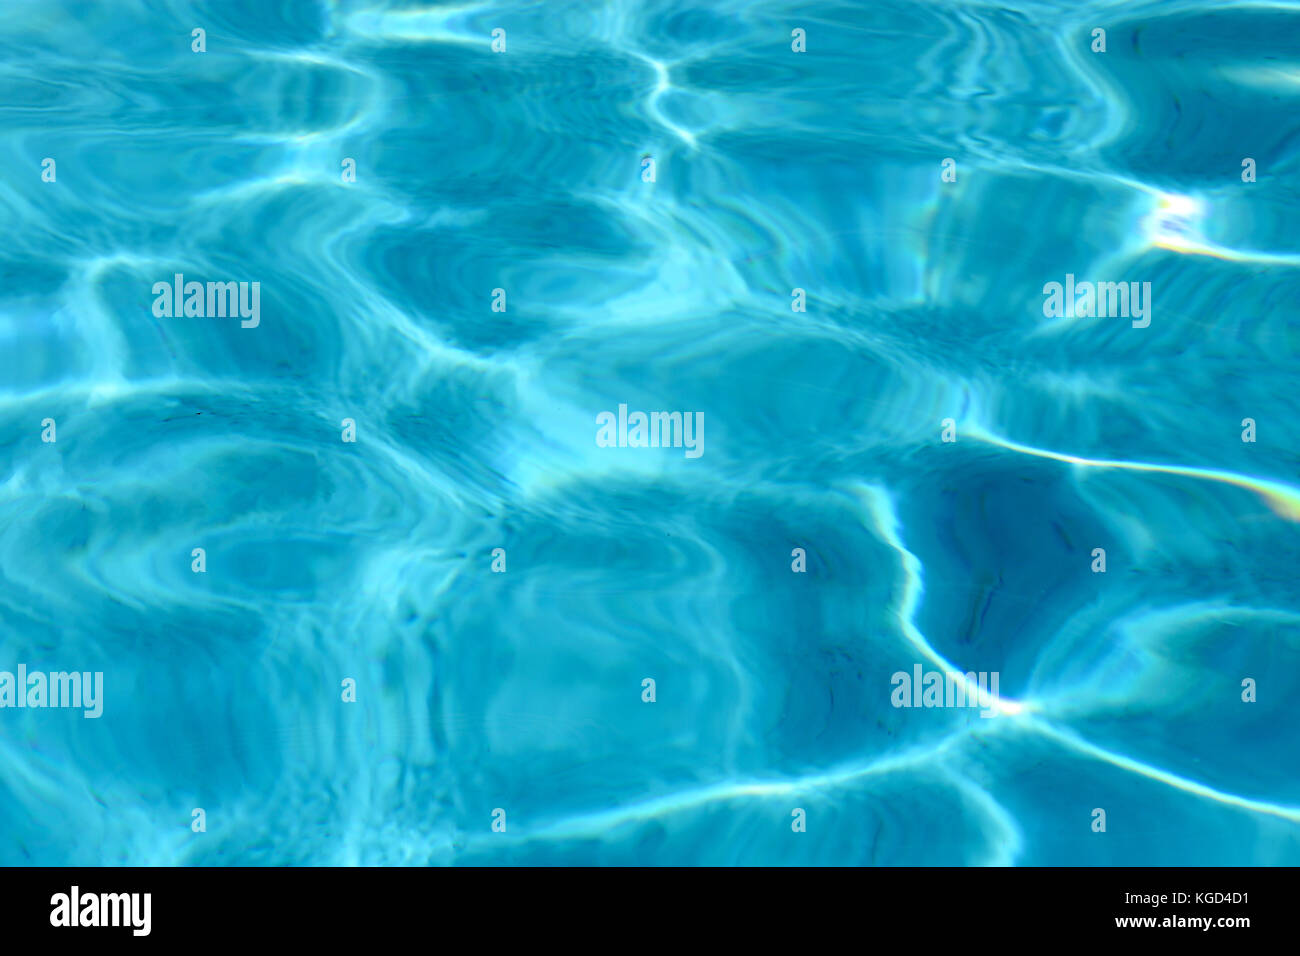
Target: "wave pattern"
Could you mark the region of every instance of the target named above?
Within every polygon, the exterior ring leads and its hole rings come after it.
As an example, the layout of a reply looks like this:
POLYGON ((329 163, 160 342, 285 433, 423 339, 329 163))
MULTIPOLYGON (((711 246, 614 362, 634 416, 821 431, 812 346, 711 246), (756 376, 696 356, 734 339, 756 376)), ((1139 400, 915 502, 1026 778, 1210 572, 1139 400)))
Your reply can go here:
POLYGON ((1298 271, 1298 6, 1175 0, 1066 4, 628 0, 485 3, 8 0, 0 37, 0 277, 0 667, 104 672, 104 717, 52 709, 0 709, 0 864, 1300 864, 1299 656, 1298 271), (706 453, 596 446, 596 414, 618 408, 702 411, 706 453), (999 712, 891 707, 891 675, 917 665, 947 673, 1000 672, 999 712), (259 281, 262 321, 154 315, 152 285, 179 273, 200 281, 259 281), (1151 282, 1151 319, 1045 317, 1043 286, 1065 278, 1151 282))

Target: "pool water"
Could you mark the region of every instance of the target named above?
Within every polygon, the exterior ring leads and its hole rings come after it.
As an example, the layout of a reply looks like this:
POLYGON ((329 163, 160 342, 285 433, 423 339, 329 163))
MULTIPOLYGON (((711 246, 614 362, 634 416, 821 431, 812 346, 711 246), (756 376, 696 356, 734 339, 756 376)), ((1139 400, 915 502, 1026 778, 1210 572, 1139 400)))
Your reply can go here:
POLYGON ((101 715, 0 689, 0 865, 740 864, 753 865, 1300 865, 1300 388, 1299 12, 1293 4, 846 2, 599 0, 497 3, 6 0, 0 43, 0 672, 102 674, 101 715), (969 674, 997 675, 996 688, 959 707, 969 674))

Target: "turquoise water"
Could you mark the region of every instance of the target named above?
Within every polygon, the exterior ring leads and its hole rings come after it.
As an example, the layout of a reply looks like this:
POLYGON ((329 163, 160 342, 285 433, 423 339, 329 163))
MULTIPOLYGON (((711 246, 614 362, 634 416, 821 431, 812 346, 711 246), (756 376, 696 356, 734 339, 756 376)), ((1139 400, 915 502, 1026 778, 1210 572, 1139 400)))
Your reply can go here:
POLYGON ((4 0, 0 49, 0 671, 102 673, 102 716, 68 708, 0 708, 0 864, 1300 864, 1298 356, 1300 30, 1294 5, 665 2, 466 4, 4 0), (997 673, 990 709, 894 706, 893 674, 997 673), (1145 316, 1045 315, 1046 284, 1149 282, 1145 316), (175 314, 174 278, 260 284, 254 318, 175 314), (632 448, 618 406, 703 422, 695 447, 632 448), (614 415, 613 443, 597 441, 600 413, 614 415))

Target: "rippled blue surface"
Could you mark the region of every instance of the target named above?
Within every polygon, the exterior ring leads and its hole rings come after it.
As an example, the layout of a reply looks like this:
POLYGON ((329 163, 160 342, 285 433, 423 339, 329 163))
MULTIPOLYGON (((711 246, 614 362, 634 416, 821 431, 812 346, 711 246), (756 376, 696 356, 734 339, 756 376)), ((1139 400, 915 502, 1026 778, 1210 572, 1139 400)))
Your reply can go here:
POLYGON ((0 864, 1300 864, 1297 351, 1299 30, 1294 6, 1184 2, 1089 4, 564 2, 493 4, 5 0, 0 51, 0 667, 104 672, 103 718, 62 710, 0 709, 0 864), (1000 672, 1004 714, 891 707, 890 675, 917 665, 1000 672), (596 446, 596 414, 618 407, 703 412, 706 453, 596 446), (1152 321, 1044 318, 1042 286, 1065 278, 1152 282, 1152 321), (262 322, 153 315, 151 286, 179 272, 199 281, 260 281, 262 322), (1090 51, 1092 28, 1107 29, 1107 53, 1090 51), (207 30, 207 53, 191 52, 192 28, 207 30))

